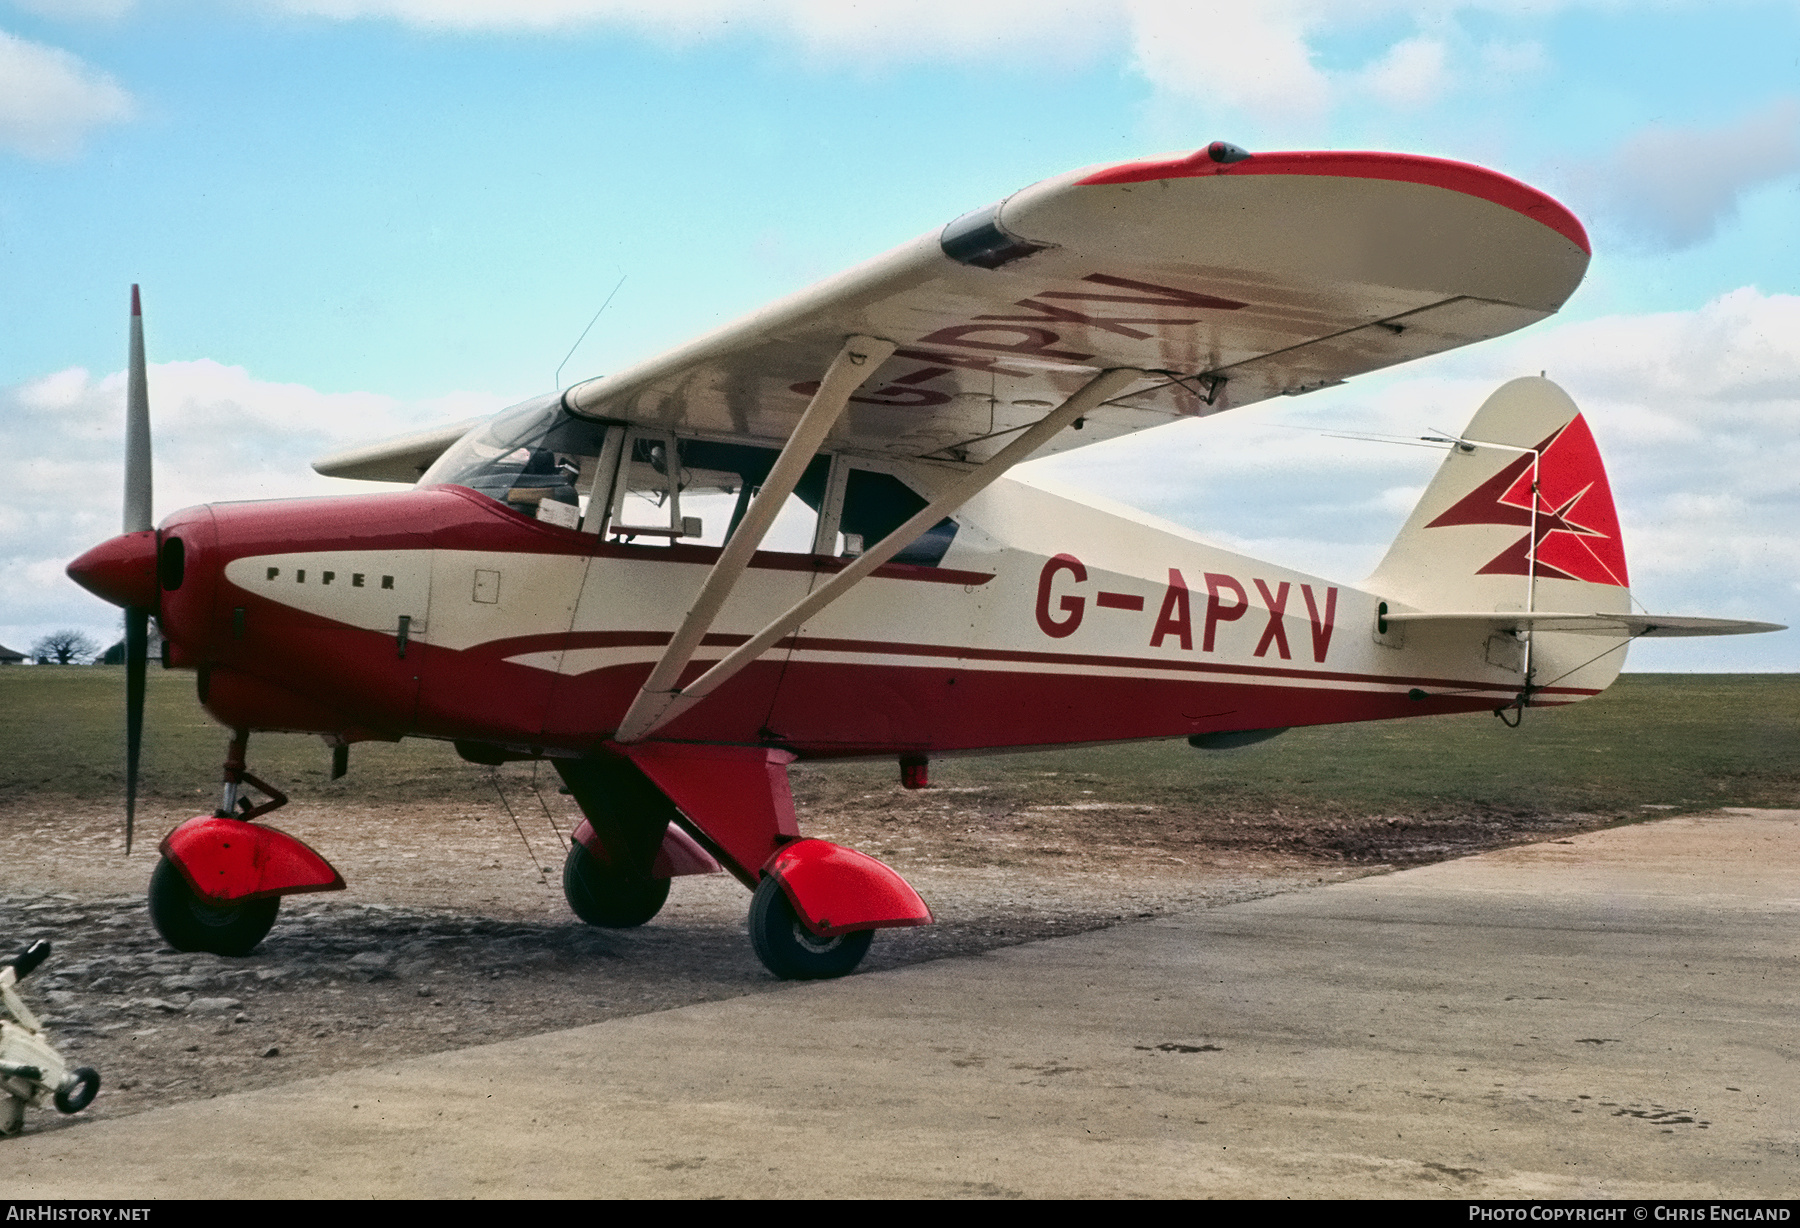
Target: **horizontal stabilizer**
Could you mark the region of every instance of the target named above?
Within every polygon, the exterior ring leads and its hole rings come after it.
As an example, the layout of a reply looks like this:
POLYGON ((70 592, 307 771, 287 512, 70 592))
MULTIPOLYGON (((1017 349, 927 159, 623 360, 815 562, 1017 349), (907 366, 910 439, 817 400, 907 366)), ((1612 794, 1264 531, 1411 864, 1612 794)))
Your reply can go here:
POLYGON ((1517 631, 1529 630, 1625 637, 1689 637, 1760 633, 1786 630, 1786 626, 1756 621, 1644 614, 1492 611, 1480 612, 1423 612, 1386 614, 1384 620, 1389 623, 1455 623, 1484 624, 1495 629, 1517 631))

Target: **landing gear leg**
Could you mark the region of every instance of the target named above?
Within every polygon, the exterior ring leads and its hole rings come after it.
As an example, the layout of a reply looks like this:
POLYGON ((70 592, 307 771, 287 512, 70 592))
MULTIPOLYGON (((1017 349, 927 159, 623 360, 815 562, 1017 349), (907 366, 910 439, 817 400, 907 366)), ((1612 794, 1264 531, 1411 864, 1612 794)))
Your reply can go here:
POLYGON ((228 747, 227 758, 222 770, 223 790, 220 807, 214 812, 215 817, 250 821, 286 805, 289 800, 285 794, 247 771, 245 765, 248 730, 236 730, 228 747), (242 796, 242 787, 247 784, 262 792, 269 799, 254 806, 247 797, 242 796))
POLYGON ((708 840, 709 851, 754 893, 748 926, 756 954, 771 972, 785 979, 817 979, 843 976, 858 966, 870 947, 873 929, 930 924, 931 910, 899 874, 876 859, 829 841, 801 837, 786 770, 794 754, 767 747, 709 746, 655 742, 618 748, 646 780, 708 840))
MULTIPOLYGON (((245 956, 261 942, 273 925, 280 907, 280 897, 227 902, 208 900, 195 891, 180 868, 165 855, 153 871, 149 887, 149 910, 153 924, 164 940, 177 951, 200 951, 229 956, 245 956)), ((223 796, 213 817, 247 822, 287 803, 287 796, 248 772, 244 765, 248 734, 246 730, 234 731, 223 769, 223 796), (256 806, 240 794, 246 783, 263 792, 270 799, 256 806)))

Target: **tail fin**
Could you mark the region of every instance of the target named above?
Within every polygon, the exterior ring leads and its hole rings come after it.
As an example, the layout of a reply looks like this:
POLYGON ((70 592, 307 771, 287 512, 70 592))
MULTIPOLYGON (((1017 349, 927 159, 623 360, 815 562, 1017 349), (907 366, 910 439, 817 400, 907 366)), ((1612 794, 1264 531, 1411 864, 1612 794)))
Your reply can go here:
POLYGON ((1504 384, 1485 401, 1454 446, 1366 587, 1392 601, 1423 611, 1559 611, 1585 613, 1625 613, 1631 609, 1626 560, 1609 483, 1591 431, 1576 405, 1560 387, 1544 378, 1519 378, 1504 384))

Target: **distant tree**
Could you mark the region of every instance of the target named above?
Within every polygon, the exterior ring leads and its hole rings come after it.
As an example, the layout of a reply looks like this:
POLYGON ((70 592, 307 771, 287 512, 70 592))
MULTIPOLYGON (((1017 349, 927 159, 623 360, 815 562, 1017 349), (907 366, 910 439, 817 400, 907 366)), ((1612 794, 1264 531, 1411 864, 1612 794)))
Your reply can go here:
POLYGON ((65 629, 46 635, 35 642, 32 648, 32 656, 41 664, 54 663, 66 665, 76 661, 85 662, 92 660, 100 651, 100 645, 90 637, 79 630, 65 629))

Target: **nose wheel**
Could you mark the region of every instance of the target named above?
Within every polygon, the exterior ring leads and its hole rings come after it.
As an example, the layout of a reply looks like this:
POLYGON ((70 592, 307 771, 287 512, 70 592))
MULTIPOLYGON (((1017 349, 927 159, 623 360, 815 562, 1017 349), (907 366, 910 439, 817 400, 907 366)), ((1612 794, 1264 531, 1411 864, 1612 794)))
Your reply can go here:
POLYGON ((749 929, 754 951, 770 972, 783 979, 806 980, 842 977, 855 969, 870 949, 874 931, 865 929, 823 938, 812 933, 798 916, 777 878, 768 874, 756 887, 749 914, 749 929))
POLYGON ((175 864, 166 857, 160 859, 151 877, 149 891, 149 911, 156 930, 177 951, 202 951, 225 956, 247 956, 271 930, 280 907, 280 897, 217 904, 198 895, 175 864))

